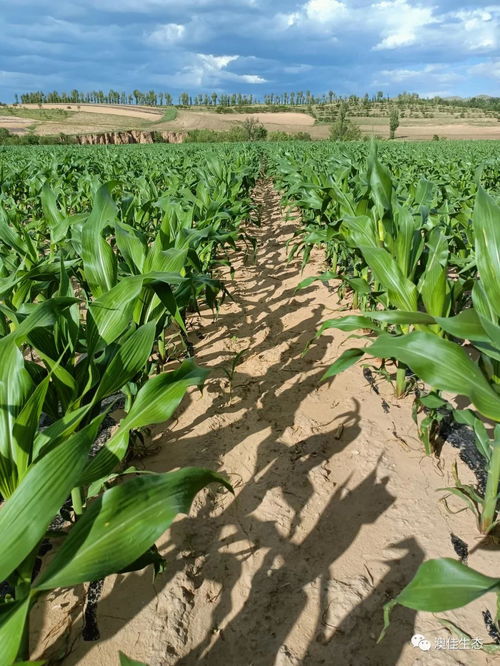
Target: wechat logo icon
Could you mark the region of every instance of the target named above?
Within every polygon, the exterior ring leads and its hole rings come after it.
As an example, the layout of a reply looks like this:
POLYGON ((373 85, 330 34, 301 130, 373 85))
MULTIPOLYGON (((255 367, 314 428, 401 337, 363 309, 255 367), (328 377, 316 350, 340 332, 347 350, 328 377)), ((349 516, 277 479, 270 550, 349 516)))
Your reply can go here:
POLYGON ((423 635, 419 634, 414 634, 411 640, 411 643, 413 647, 421 649, 423 651, 429 651, 431 648, 431 642, 424 637, 423 635))

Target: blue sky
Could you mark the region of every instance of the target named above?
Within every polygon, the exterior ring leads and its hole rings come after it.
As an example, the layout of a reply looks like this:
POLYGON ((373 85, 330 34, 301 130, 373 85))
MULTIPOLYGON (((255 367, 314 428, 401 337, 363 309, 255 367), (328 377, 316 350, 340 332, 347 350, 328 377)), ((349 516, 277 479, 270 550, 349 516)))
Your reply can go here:
POLYGON ((332 90, 341 95, 381 91, 392 95, 406 90, 424 95, 464 95, 487 94, 500 96, 500 4, 478 0, 304 0, 296 2, 277 0, 34 0, 0 0, 0 101, 12 101, 14 94, 33 90, 108 89, 131 91, 135 88, 172 92, 241 92, 259 94, 299 90, 321 93, 332 90))

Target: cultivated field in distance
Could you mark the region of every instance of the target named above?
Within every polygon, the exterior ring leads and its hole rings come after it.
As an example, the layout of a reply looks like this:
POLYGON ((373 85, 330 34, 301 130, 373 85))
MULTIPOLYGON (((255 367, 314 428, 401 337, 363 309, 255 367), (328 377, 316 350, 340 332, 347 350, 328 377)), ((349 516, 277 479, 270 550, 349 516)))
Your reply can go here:
MULTIPOLYGON (((238 107, 231 107, 230 112, 219 113, 211 106, 183 108, 136 105, 90 104, 62 104, 26 104, 0 107, 0 126, 17 135, 32 133, 45 136, 61 134, 74 135, 129 130, 189 132, 202 129, 227 131, 248 117, 253 117, 264 125, 269 132, 281 131, 293 135, 299 132, 306 132, 314 139, 326 139, 329 135, 329 126, 337 119, 338 105, 299 105, 285 112, 276 107, 273 111, 260 111, 256 105, 252 113, 239 112, 238 107)), ((431 140, 435 135, 447 139, 500 139, 500 123, 495 114, 479 108, 458 108, 438 105, 414 106, 407 104, 400 107, 400 123, 396 136, 398 140, 431 140)), ((368 114, 364 106, 349 104, 348 116, 361 130, 363 136, 389 137, 389 116, 390 108, 388 103, 374 103, 368 114)))

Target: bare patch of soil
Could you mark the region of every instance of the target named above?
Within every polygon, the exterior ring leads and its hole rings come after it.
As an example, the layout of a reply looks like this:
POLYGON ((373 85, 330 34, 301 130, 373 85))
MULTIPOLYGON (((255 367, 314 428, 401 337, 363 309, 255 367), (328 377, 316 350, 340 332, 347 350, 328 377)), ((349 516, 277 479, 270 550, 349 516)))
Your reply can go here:
POLYGON ((17 134, 22 134, 26 132, 28 128, 33 125, 35 121, 31 119, 17 117, 15 116, 4 116, 0 115, 0 128, 6 128, 10 133, 17 134))
MULTIPOLYGON (((500 123, 471 121, 467 122, 446 123, 438 121, 429 120, 415 123, 409 120, 402 122, 396 133, 396 139, 405 140, 431 140, 435 134, 442 138, 457 139, 496 140, 500 139, 500 123)), ((363 134, 381 136, 389 139, 389 124, 387 119, 383 125, 378 118, 376 123, 359 124, 363 134)))
MULTIPOLYGON (((425 559, 444 556, 455 557, 450 536, 453 532, 473 547, 480 541, 470 512, 447 513, 439 488, 452 484, 452 466, 457 450, 446 446, 440 463, 424 456, 411 416, 411 399, 396 400, 387 382, 380 382, 375 392, 359 367, 351 368, 330 384, 319 383, 325 368, 345 349, 346 333, 323 335, 305 355, 301 354, 323 319, 342 314, 334 286, 317 283, 296 293, 300 279, 323 271, 322 257, 317 253, 301 277, 299 260, 287 263, 287 244, 298 222, 283 216, 278 196, 269 183, 260 183, 255 195, 262 212, 262 227, 256 231, 259 243, 255 264, 241 252, 235 260, 236 274, 230 288, 234 300, 223 305, 216 322, 207 310, 192 321, 191 336, 198 362, 213 369, 203 394, 192 390, 176 420, 152 434, 160 452, 144 461, 146 467, 160 472, 192 464, 222 471, 233 481, 236 497, 207 490, 199 495, 188 517, 179 517, 159 544, 168 561, 167 571, 153 582, 151 572, 109 577, 97 613, 101 642, 85 643, 82 639, 82 590, 54 593, 44 605, 38 604, 33 641, 37 655, 70 653, 59 663, 69 666, 117 665, 119 649, 151 666, 247 666, 351 665, 368 666, 459 665, 480 666, 494 662, 482 653, 443 650, 424 653, 409 644, 416 631, 431 640, 448 635, 433 616, 396 607, 386 639, 377 646, 376 639, 382 627, 382 605, 400 591, 425 559), (245 352, 230 384, 224 372, 238 352, 245 352)), ((487 639, 480 610, 494 607, 495 598, 487 597, 447 616, 475 636, 487 639)), ((471 555, 469 565, 495 576, 495 551, 478 549, 471 555)), ((451 498, 452 509, 463 508, 451 498)))
POLYGON ((308 131, 314 124, 314 118, 304 113, 260 113, 222 114, 200 111, 192 111, 178 110, 176 120, 158 124, 158 128, 180 129, 184 130, 197 129, 228 130, 234 125, 242 122, 247 118, 252 118, 260 122, 268 129, 272 131, 279 130, 285 131, 289 128, 292 132, 301 131, 308 131))
POLYGON ((83 110, 87 113, 95 113, 109 115, 127 116, 133 118, 140 118, 155 121, 161 119, 162 115, 161 111, 156 110, 152 108, 131 106, 127 105, 89 104, 60 104, 42 104, 40 107, 36 104, 23 104, 22 108, 35 109, 39 108, 46 109, 61 109, 71 111, 78 111, 83 110))

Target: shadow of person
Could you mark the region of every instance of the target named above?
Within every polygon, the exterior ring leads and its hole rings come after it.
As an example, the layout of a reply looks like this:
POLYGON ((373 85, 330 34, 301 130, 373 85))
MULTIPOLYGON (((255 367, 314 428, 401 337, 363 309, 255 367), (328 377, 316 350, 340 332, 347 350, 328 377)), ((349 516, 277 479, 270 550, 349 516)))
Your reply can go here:
POLYGON ((416 612, 401 606, 396 606, 391 615, 392 622, 383 641, 376 643, 383 626, 383 605, 396 597, 412 578, 424 558, 424 553, 414 538, 409 538, 388 547, 404 552, 403 556, 386 563, 391 567, 375 588, 369 576, 360 574, 357 581, 344 582, 333 590, 335 595, 343 594, 355 600, 362 591, 371 590, 358 604, 354 603, 353 608, 337 623, 334 618, 329 617, 330 611, 336 600, 328 586, 328 581, 323 581, 321 588, 321 608, 314 638, 310 642, 304 661, 305 664, 340 663, 355 663, 360 666, 396 666, 399 662, 403 648, 408 645, 414 632, 416 612))
POLYGON ((268 549, 260 567, 249 583, 250 587, 248 596, 239 612, 215 636, 207 636, 200 645, 178 661, 179 665, 189 666, 200 663, 212 666, 223 664, 252 664, 256 666, 271 666, 275 664, 278 655, 286 646, 285 642, 304 610, 309 599, 305 588, 323 577, 332 575, 330 567, 352 544, 363 525, 375 522, 389 507, 395 498, 386 490, 387 479, 376 482, 376 467, 358 486, 349 491, 346 483, 338 487, 313 528, 300 544, 293 543, 284 538, 272 521, 259 524, 259 520, 254 519, 253 533, 259 536, 260 545, 268 549))

